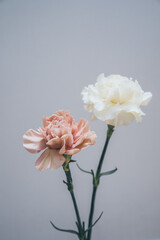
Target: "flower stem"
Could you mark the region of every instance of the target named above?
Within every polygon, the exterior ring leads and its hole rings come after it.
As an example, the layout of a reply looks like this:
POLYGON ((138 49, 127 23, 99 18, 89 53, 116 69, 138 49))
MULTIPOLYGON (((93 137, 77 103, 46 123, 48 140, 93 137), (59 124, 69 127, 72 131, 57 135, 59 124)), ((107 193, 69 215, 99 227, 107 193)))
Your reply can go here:
POLYGON ((79 233, 79 239, 82 240, 86 240, 86 238, 85 238, 83 229, 81 220, 77 204, 73 189, 73 185, 71 173, 69 166, 69 162, 67 161, 67 157, 70 157, 71 159, 71 156, 67 156, 69 155, 65 156, 66 160, 64 164, 63 163, 63 167, 66 177, 67 181, 66 185, 67 184, 69 192, 70 192, 74 207, 76 215, 77 221, 77 225, 79 233))
POLYGON ((97 169, 96 174, 93 178, 93 187, 91 203, 89 218, 88 223, 89 232, 88 230, 87 240, 90 240, 91 238, 92 232, 92 228, 90 228, 92 226, 93 221, 93 217, 95 205, 96 194, 97 190, 100 180, 100 175, 102 167, 102 166, 104 159, 108 144, 114 130, 114 126, 108 125, 107 135, 103 150, 101 156, 97 169))

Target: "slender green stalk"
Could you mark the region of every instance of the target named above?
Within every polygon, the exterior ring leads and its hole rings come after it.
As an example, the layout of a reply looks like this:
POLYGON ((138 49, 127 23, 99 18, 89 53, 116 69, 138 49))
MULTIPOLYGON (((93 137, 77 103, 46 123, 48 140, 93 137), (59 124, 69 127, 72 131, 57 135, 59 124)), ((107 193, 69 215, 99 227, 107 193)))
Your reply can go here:
MULTIPOLYGON (((88 224, 88 228, 92 225, 93 219, 94 210, 95 202, 96 195, 97 187, 93 185, 93 189, 92 196, 91 205, 89 219, 88 224)), ((89 229, 87 237, 87 240, 90 240, 91 239, 92 229, 93 228, 89 229)))
POLYGON ((93 189, 92 194, 91 205, 89 217, 88 224, 88 228, 90 228, 88 232, 87 239, 88 240, 92 239, 91 238, 92 232, 92 228, 89 227, 92 226, 93 221, 93 217, 95 205, 96 194, 97 190, 100 180, 100 175, 102 167, 102 166, 104 159, 108 144, 114 130, 114 127, 110 125, 108 125, 108 128, 106 140, 104 146, 99 163, 97 169, 96 174, 93 179, 93 189))
POLYGON ((69 166, 69 163, 67 158, 72 157, 67 155, 66 157, 65 155, 66 161, 63 165, 63 168, 66 176, 67 182, 65 182, 68 187, 69 192, 70 192, 74 207, 76 215, 77 221, 77 225, 79 233, 79 239, 82 240, 86 240, 83 229, 81 220, 77 204, 73 189, 73 185, 71 173, 69 166))

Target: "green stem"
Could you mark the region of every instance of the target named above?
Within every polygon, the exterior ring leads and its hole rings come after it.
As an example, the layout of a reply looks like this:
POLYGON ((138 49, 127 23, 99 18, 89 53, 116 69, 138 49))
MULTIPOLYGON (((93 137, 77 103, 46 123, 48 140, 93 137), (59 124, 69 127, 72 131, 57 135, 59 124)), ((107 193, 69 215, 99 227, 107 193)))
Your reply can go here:
POLYGON ((108 128, 106 140, 104 146, 99 163, 97 169, 96 174, 93 179, 93 189, 92 194, 91 205, 89 217, 88 224, 88 228, 90 228, 88 232, 87 239, 88 240, 92 239, 91 238, 92 232, 92 228, 89 227, 92 226, 93 221, 93 217, 95 205, 96 194, 100 179, 100 175, 102 167, 102 166, 104 159, 108 144, 114 130, 114 126, 108 125, 108 128))
POLYGON ((70 192, 74 207, 76 215, 78 225, 79 237, 80 240, 86 240, 85 236, 84 238, 84 233, 82 225, 80 216, 76 200, 73 189, 73 185, 71 173, 69 166, 69 163, 67 159, 68 157, 72 158, 70 157, 72 156, 65 156, 66 160, 64 164, 63 163, 63 167, 66 177, 67 181, 66 185, 67 184, 69 192, 70 192))

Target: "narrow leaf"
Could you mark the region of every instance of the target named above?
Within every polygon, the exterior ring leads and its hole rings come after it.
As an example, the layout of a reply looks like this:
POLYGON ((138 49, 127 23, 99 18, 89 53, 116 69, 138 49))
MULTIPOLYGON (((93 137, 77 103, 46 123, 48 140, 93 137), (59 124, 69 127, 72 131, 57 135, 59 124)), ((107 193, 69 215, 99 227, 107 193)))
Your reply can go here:
POLYGON ((55 226, 52 221, 50 221, 51 225, 57 230, 59 231, 66 232, 78 235, 78 232, 74 231, 75 230, 62 229, 55 226))
POLYGON ((80 228, 78 222, 75 222, 77 227, 78 231, 80 231, 80 228))
POLYGON ((85 232, 85 224, 84 220, 82 224, 83 225, 83 229, 85 232))
POLYGON ((117 171, 118 169, 116 167, 115 169, 105 172, 101 173, 100 176, 101 178, 101 176, 110 175, 117 171))
POLYGON ((91 168, 91 173, 94 179, 94 172, 91 168))
POLYGON ((82 223, 83 231, 85 239, 86 239, 85 224, 84 220, 82 223))
POLYGON ((79 169, 83 172, 84 172, 88 174, 92 174, 91 175, 93 174, 89 171, 87 171, 83 169, 77 164, 76 164, 79 169))
POLYGON ((68 187, 68 183, 64 180, 63 179, 63 183, 67 185, 68 187))
POLYGON ((71 158, 70 163, 76 162, 76 160, 72 160, 71 158))
POLYGON ((85 231, 85 233, 89 231, 90 229, 94 227, 97 222, 99 221, 102 216, 103 212, 102 212, 96 221, 85 231))

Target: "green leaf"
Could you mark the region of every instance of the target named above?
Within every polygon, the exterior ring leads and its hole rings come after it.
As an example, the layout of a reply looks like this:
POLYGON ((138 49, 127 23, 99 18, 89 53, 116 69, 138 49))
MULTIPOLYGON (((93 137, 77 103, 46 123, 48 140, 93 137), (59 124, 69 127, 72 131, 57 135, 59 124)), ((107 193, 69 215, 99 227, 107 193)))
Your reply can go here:
POLYGON ((91 173, 94 179, 94 175, 95 175, 93 170, 91 168, 91 173))
POLYGON ((85 222, 84 221, 82 222, 83 230, 85 230, 85 222))
POLYGON ((68 183, 64 180, 63 179, 63 183, 67 185, 68 187, 68 183))
POLYGON ((72 160, 71 158, 70 163, 76 162, 76 160, 72 160))
POLYGON ((57 230, 59 231, 66 232, 78 235, 78 232, 74 231, 75 230, 63 229, 59 228, 54 225, 52 221, 50 221, 51 225, 57 230))
POLYGON ((118 170, 116 167, 115 169, 105 172, 101 173, 100 176, 101 178, 101 176, 110 175, 114 173, 118 170))
POLYGON ((85 239, 86 239, 85 224, 84 220, 82 223, 83 231, 85 239))
POLYGON ((79 222, 75 222, 78 230, 80 233, 80 227, 78 223, 79 222))
POLYGON ((93 175, 91 171, 87 171, 83 169, 77 164, 76 163, 77 166, 82 172, 93 175))
POLYGON ((102 212, 95 222, 84 232, 86 233, 87 232, 96 225, 96 224, 100 219, 102 216, 103 212, 102 212))

